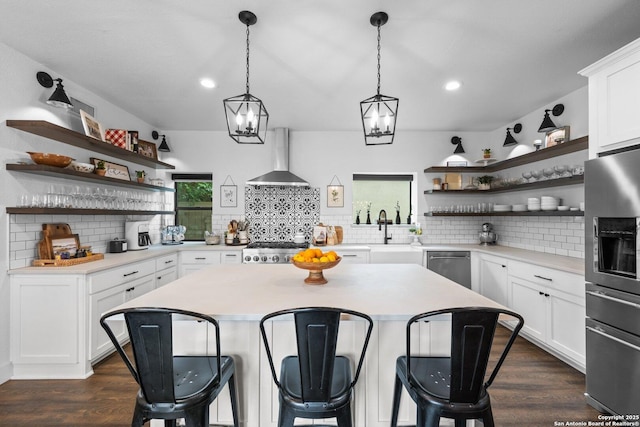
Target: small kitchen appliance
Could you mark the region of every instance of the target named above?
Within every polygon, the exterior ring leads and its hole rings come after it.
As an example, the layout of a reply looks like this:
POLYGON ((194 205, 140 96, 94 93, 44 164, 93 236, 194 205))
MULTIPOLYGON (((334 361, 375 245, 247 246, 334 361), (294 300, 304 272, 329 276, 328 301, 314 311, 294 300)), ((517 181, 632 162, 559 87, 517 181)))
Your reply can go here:
POLYGON ((108 249, 109 253, 122 253, 127 251, 127 242, 126 240, 115 238, 117 239, 112 240, 108 242, 108 249))
POLYGON ((134 221, 125 223, 125 237, 128 243, 127 248, 129 250, 140 250, 147 249, 151 245, 151 241, 149 233, 149 221, 134 221))
POLYGON ((480 245, 492 245, 497 243, 498 236, 493 230, 493 225, 490 223, 483 223, 482 226, 482 230, 479 234, 480 245))
POLYGON ((309 242, 299 243, 284 241, 265 241, 261 242, 253 242, 247 245, 243 250, 243 263, 250 264, 284 264, 289 263, 292 257, 300 251, 309 247, 309 242))

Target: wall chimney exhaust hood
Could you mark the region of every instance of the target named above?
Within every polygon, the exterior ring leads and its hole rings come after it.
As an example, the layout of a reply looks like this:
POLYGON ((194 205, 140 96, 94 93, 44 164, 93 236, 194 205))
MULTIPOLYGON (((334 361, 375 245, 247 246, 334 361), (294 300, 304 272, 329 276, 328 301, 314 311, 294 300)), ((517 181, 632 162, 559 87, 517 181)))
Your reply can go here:
POLYGON ((247 181, 246 185, 263 186, 286 186, 309 187, 309 183, 289 171, 289 128, 275 128, 274 146, 272 155, 273 157, 273 166, 274 170, 270 172, 247 181))

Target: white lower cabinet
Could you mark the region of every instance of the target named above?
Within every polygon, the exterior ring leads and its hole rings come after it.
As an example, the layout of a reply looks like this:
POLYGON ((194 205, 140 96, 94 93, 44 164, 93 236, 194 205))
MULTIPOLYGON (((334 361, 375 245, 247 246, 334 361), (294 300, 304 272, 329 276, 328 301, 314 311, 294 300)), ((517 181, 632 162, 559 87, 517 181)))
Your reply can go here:
POLYGON ((480 254, 479 259, 478 289, 480 294, 497 302, 505 306, 509 305, 508 292, 508 276, 507 259, 485 254, 480 254))
POLYGON ((510 298, 509 307, 523 316, 525 321, 521 334, 583 372, 585 368, 585 328, 584 324, 585 314, 584 280, 582 276, 519 262, 512 262, 509 266, 510 274, 509 278, 510 298))
POLYGON ((341 263, 353 263, 364 264, 369 263, 369 250, 365 250, 345 249, 341 248, 337 251, 342 259, 341 263))
POLYGON ((220 263, 223 264, 238 264, 242 263, 242 252, 238 250, 234 251, 222 251, 220 254, 220 263))
POLYGON ((218 251, 185 251, 179 253, 180 259, 180 272, 179 277, 182 277, 211 265, 221 264, 221 253, 218 251))

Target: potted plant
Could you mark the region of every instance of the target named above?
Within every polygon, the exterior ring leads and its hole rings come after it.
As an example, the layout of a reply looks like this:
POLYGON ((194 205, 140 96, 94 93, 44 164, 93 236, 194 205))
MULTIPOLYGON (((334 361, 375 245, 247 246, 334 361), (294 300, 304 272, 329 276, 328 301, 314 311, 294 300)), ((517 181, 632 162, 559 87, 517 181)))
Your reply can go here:
POLYGON ((490 185, 494 178, 493 176, 487 175, 477 177, 479 185, 478 186, 479 190, 486 190, 490 189, 490 185))
POLYGON ((105 161, 99 160, 96 165, 95 172, 96 174, 100 176, 104 176, 106 173, 105 161))
POLYGON ((146 172, 143 170, 139 170, 141 171, 135 171, 137 180, 139 183, 143 183, 146 175, 146 172))
POLYGON ((491 158, 491 149, 489 148, 485 148, 481 151, 483 151, 483 158, 491 158))

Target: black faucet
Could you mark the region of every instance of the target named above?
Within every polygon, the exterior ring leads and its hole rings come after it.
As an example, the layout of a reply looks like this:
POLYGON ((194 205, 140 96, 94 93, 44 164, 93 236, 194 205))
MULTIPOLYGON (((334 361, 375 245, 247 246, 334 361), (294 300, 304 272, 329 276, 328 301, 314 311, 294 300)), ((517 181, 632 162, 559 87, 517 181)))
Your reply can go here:
POLYGON ((378 222, 379 226, 379 231, 382 230, 382 225, 381 220, 384 216, 384 244, 388 244, 388 240, 392 240, 392 237, 388 237, 387 234, 387 215, 385 210, 384 209, 379 212, 378 222))

